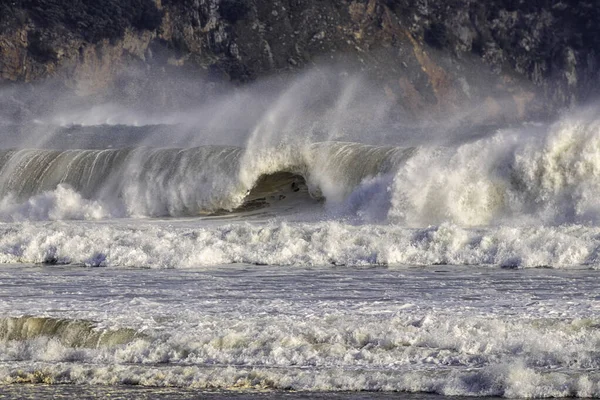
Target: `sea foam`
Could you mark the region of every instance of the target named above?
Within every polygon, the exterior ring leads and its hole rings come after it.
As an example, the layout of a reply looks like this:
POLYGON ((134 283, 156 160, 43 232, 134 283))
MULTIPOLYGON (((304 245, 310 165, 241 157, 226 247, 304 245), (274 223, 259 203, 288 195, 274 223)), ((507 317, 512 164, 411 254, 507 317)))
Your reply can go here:
POLYGON ((95 224, 75 222, 0 224, 0 261, 4 263, 78 263, 93 266, 160 268, 187 268, 234 263, 317 266, 322 265, 343 265, 352 266, 409 264, 415 265, 456 264, 493 265, 507 267, 597 268, 599 264, 600 229, 585 226, 464 228, 453 224, 417 229, 408 228, 392 225, 355 225, 338 222, 295 223, 285 222, 252 223, 242 222, 192 228, 193 220, 176 224, 157 224, 137 222, 133 224, 95 224))
MULTIPOLYGON (((326 318, 305 317, 299 320, 280 315, 251 317, 233 321, 205 318, 201 324, 180 326, 174 331, 162 329, 153 334, 151 328, 138 338, 129 332, 126 343, 122 340, 111 345, 79 346, 76 340, 53 335, 0 341, 3 362, 12 361, 0 367, 0 379, 5 383, 88 384, 113 385, 117 383, 143 386, 236 389, 274 389, 320 391, 390 391, 429 392, 447 395, 523 397, 592 397, 600 395, 598 364, 593 347, 599 338, 597 329, 589 324, 566 321, 464 317, 458 320, 454 317, 431 314, 420 318, 401 314, 394 317, 331 315, 326 318)), ((99 337, 104 333, 90 333, 99 337)), ((71 325, 84 323, 75 321, 71 325)))

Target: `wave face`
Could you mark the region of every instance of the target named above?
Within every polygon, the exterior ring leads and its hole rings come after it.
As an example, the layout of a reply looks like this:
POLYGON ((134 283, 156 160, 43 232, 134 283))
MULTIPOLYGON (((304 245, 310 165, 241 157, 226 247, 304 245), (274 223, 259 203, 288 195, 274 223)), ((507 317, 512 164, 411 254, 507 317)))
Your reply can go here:
POLYGON ((241 151, 236 148, 214 147, 202 147, 187 149, 152 149, 148 148, 107 150, 50 150, 30 149, 4 152, 0 155, 2 162, 0 176, 5 203, 18 203, 23 201, 36 202, 39 196, 55 191, 58 197, 79 195, 99 206, 109 207, 103 214, 114 215, 151 216, 192 214, 220 208, 231 208, 236 205, 236 183, 233 179, 241 151))
POLYGON ((102 330, 97 328, 93 322, 84 320, 59 319, 47 317, 38 317, 28 316, 26 317, 10 317, 0 318, 0 342, 15 341, 26 341, 39 338, 54 339, 65 347, 84 348, 113 347, 128 343, 137 338, 142 338, 143 335, 131 329, 102 330))

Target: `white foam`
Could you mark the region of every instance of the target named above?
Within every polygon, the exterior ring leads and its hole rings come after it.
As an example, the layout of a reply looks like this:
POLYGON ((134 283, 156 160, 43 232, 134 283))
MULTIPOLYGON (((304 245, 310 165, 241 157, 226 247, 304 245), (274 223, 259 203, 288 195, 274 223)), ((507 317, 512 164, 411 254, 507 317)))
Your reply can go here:
POLYGON ((415 155, 399 168, 393 184, 389 187, 391 194, 390 218, 398 223, 419 226, 452 222, 465 226, 485 225, 494 223, 511 224, 553 224, 574 223, 597 224, 600 216, 597 200, 600 193, 600 121, 594 114, 581 112, 565 117, 541 132, 531 130, 529 126, 501 131, 490 137, 462 145, 457 148, 421 148, 415 155))
MULTIPOLYGON (((600 228, 579 226, 543 227, 508 227, 469 229, 450 224, 422 229, 412 229, 391 225, 354 225, 338 222, 299 223, 295 222, 239 223, 220 225, 216 221, 203 227, 189 228, 194 219, 178 224, 127 223, 90 225, 75 222, 0 224, 0 261, 6 263, 38 263, 50 260, 91 265, 122 266, 148 268, 187 268, 234 263, 248 263, 278 265, 389 265, 476 264, 521 267, 551 266, 557 268, 568 268, 585 266, 595 268, 599 266, 600 228)), ((201 220, 195 220, 197 224, 204 225, 201 220)))
MULTIPOLYGON (((150 270, 65 267, 3 267, 0 271, 0 295, 5 299, 0 306, 3 319, 0 324, 0 381, 117 385, 124 384, 201 388, 252 389, 425 391, 450 395, 481 395, 538 397, 598 395, 600 361, 595 350, 600 339, 596 271, 565 271, 546 269, 519 271, 480 267, 384 268, 288 268, 281 266, 232 265, 192 270, 150 270)), ((120 235, 126 238, 131 231, 123 230, 120 235)))
POLYGON ((85 199, 68 185, 64 184, 59 184, 55 190, 47 191, 35 196, 31 197, 24 202, 17 201, 13 195, 5 196, 0 202, 0 220, 5 222, 26 221, 69 220, 95 220, 107 218, 112 216, 109 208, 98 201, 85 199))
POLYGON ((58 340, 43 337, 23 342, 13 341, 0 343, 3 364, 0 368, 0 380, 4 382, 65 383, 112 385, 122 383, 155 386, 258 389, 285 389, 319 391, 385 391, 432 392, 447 395, 523 397, 594 397, 600 394, 600 376, 594 350, 599 334, 595 327, 560 321, 481 318, 456 318, 432 314, 417 320, 405 317, 331 316, 327 318, 248 317, 235 321, 206 317, 201 324, 183 326, 161 333, 154 339, 138 339, 120 347, 74 348, 62 346, 58 340))
POLYGON ((424 371, 420 373, 392 373, 384 371, 345 371, 338 369, 314 370, 282 370, 263 368, 249 368, 179 367, 169 368, 134 366, 94 367, 87 365, 42 364, 38 363, 31 367, 19 370, 0 367, 0 378, 6 383, 23 383, 116 385, 120 384, 159 387, 173 387, 240 390, 278 389, 310 391, 376 391, 427 392, 453 396, 494 396, 510 398, 593 397, 600 395, 598 376, 572 376, 558 372, 539 373, 530 369, 507 365, 504 369, 485 369, 478 371, 445 372, 424 371))

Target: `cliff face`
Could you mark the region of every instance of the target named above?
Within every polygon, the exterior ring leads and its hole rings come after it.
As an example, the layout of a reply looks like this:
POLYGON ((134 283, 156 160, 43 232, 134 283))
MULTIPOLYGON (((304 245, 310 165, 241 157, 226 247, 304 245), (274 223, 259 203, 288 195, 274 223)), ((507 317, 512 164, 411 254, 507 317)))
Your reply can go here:
MULTIPOLYGON (((168 81, 178 71, 185 71, 206 81, 242 84, 264 76, 271 76, 332 62, 363 73, 379 87, 382 95, 398 103, 399 112, 411 116, 452 113, 458 106, 477 104, 486 108, 488 113, 519 118, 548 113, 587 100, 598 93, 600 78, 600 9, 590 0, 570 4, 550 1, 498 0, 490 4, 473 0, 452 0, 441 2, 422 0, 161 0, 95 1, 13 0, 0 6, 0 83, 37 82, 53 78, 80 95, 100 95, 108 89, 132 96, 140 94, 134 87, 143 87, 156 80, 168 81)), ((210 86, 188 90, 201 90, 210 95, 210 86)), ((163 102, 171 101, 169 95, 162 94, 163 102)))

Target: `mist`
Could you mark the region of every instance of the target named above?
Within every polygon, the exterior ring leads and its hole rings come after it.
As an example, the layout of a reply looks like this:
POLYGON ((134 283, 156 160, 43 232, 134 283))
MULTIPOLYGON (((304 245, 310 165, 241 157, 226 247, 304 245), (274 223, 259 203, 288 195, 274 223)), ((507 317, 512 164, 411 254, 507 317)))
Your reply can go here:
MULTIPOLYGON (((514 105, 510 98, 494 98, 493 107, 477 98, 456 105, 449 111, 425 106, 416 114, 372 76, 353 67, 339 64, 330 65, 324 64, 293 74, 282 74, 240 86, 221 81, 211 81, 180 71, 165 79, 142 83, 135 78, 137 72, 133 69, 124 72, 116 82, 117 88, 108 88, 94 95, 82 96, 52 80, 41 84, 17 84, 0 89, 0 100, 3 106, 0 117, 4 132, 3 148, 110 148, 131 146, 182 147, 209 145, 229 145, 252 148, 304 142, 341 141, 402 146, 429 145, 451 145, 487 135, 504 126, 513 126, 522 122, 514 120, 514 105)), ((485 88, 477 88, 477 92, 486 93, 485 88)))

